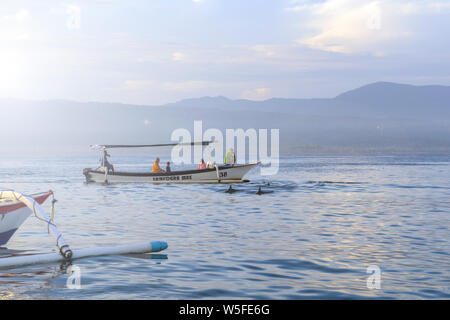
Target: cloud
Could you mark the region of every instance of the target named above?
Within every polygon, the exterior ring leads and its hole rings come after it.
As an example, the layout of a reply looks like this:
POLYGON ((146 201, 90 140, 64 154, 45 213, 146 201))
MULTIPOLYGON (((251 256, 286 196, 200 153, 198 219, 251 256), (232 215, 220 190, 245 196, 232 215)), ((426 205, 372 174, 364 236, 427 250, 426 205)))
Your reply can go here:
POLYGON ((161 58, 154 55, 144 55, 137 58, 136 61, 140 63, 151 62, 161 62, 162 60, 161 58))
POLYGON ((395 38, 398 34, 398 30, 393 30, 389 28, 386 21, 384 26, 382 25, 383 19, 383 12, 385 9, 379 1, 370 2, 357 0, 336 0, 312 5, 308 7, 302 6, 302 10, 308 10, 311 17, 309 27, 318 31, 315 35, 300 39, 298 42, 311 48, 334 52, 347 53, 362 52, 360 51, 371 50, 384 40, 395 38))
POLYGON ((21 10, 15 15, 15 19, 19 22, 23 22, 29 19, 30 19, 31 15, 30 14, 27 10, 21 10))
POLYGON ((203 81, 191 80, 193 81, 172 82, 167 82, 163 83, 163 87, 165 90, 172 91, 181 91, 185 92, 196 91, 202 89, 209 88, 214 86, 214 84, 209 82, 203 81))
POLYGON ((310 34, 299 39, 298 43, 314 49, 350 54, 357 53, 369 53, 375 55, 385 54, 387 47, 391 44, 395 45, 396 41, 414 36, 415 30, 411 21, 411 15, 417 15, 426 13, 437 14, 448 11, 450 3, 431 1, 418 1, 414 2, 403 0, 395 1, 380 0, 376 1, 354 0, 328 0, 320 3, 304 2, 287 9, 302 15, 302 19, 306 20, 306 27, 310 34))
POLYGON ((10 43, 18 40, 22 42, 24 40, 29 40, 31 37, 29 30, 31 18, 31 13, 27 10, 21 10, 13 14, 6 15, 0 16, 0 49, 5 45, 5 50, 9 50, 13 49, 12 43, 10 43))
POLYGON ((261 53, 266 56, 268 57, 272 57, 275 56, 275 52, 273 46, 261 45, 255 45, 257 46, 253 46, 251 49, 256 52, 261 53))
POLYGON ((263 100, 268 99, 270 94, 272 90, 269 88, 257 88, 255 89, 247 90, 242 93, 241 98, 251 100, 263 100))
POLYGON ((183 53, 179 52, 174 52, 172 55, 173 62, 174 61, 180 61, 184 60, 185 56, 183 53))
POLYGON ((23 23, 28 21, 31 19, 31 15, 28 10, 21 10, 16 13, 17 14, 10 15, 6 15, 2 17, 0 17, 0 22, 1 22, 12 23, 10 22, 23 23))
POLYGON ((153 81, 147 80, 126 80, 125 83, 125 87, 128 89, 140 89, 145 88, 149 86, 153 83, 153 81))

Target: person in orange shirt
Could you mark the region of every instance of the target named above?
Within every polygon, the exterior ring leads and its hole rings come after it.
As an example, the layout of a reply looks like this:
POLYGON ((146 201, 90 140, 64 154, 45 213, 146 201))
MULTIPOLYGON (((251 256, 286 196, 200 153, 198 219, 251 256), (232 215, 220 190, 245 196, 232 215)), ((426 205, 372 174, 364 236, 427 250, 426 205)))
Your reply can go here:
POLYGON ((152 171, 152 173, 164 173, 165 171, 160 168, 159 164, 160 160, 158 156, 153 164, 152 171))

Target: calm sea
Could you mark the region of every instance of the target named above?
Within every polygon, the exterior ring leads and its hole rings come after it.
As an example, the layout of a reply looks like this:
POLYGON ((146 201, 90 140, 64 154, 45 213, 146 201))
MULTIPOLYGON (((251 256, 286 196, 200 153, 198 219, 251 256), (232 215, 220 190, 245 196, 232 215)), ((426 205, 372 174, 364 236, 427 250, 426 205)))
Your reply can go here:
MULTIPOLYGON (((56 158, 0 159, 0 186, 29 193, 52 189, 56 195, 56 221, 67 242, 74 248, 148 241, 166 241, 170 248, 158 254, 127 255, 98 257, 75 261, 81 272, 81 289, 69 289, 65 286, 69 276, 60 264, 41 265, 0 271, 0 299, 296 299, 339 299, 343 298, 434 299, 450 298, 450 156, 370 156, 314 157, 282 156, 278 176, 262 177, 258 169, 253 169, 248 176, 252 183, 236 185, 234 194, 225 193, 227 185, 173 185, 129 184, 104 186, 84 183, 82 168, 96 166, 98 158, 56 158), (368 289, 368 266, 380 267, 380 289, 368 289), (261 185, 265 195, 255 194, 261 185)), ((9 252, 30 253, 54 251, 55 242, 41 222, 31 216, 7 245, 9 252)), ((112 157, 115 167, 130 170, 149 170, 151 159, 140 157, 112 157)))

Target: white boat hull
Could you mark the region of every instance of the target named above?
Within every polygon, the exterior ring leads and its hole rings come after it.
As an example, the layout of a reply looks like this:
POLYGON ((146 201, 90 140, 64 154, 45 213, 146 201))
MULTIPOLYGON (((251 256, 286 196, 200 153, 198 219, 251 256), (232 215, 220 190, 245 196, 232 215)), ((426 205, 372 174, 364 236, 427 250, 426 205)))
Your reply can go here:
MULTIPOLYGON (((19 201, 6 201, 4 202, 0 202, 0 245, 5 245, 17 230, 30 215, 32 212, 26 205, 19 201)), ((49 192, 32 197, 35 200, 40 204, 41 204, 53 193, 49 192)))
POLYGON ((85 169, 83 171, 87 182, 108 183, 153 183, 157 184, 164 183, 179 183, 183 184, 188 183, 234 183, 245 182, 243 178, 252 168, 259 164, 250 164, 246 165, 237 165, 230 167, 221 166, 218 170, 214 169, 180 171, 176 171, 169 173, 141 173, 121 172, 109 173, 105 176, 105 172, 99 170, 85 169))

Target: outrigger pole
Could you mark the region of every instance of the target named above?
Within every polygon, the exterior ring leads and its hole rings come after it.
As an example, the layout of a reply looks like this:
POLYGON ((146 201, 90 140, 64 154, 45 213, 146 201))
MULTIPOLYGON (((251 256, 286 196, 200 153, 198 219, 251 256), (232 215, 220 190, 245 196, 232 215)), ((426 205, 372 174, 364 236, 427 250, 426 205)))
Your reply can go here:
POLYGON ((53 262, 68 261, 89 257, 107 255, 134 254, 140 253, 157 252, 161 251, 167 248, 167 243, 156 241, 154 242, 145 242, 133 244, 118 246, 101 247, 84 249, 73 250, 72 259, 65 259, 64 257, 57 253, 38 254, 0 258, 0 269, 7 268, 38 264, 55 263, 53 262))
POLYGON ((58 230, 53 221, 53 211, 50 219, 42 207, 32 198, 16 191, 6 190, 0 192, 0 199, 15 201, 19 201, 26 205, 34 214, 37 218, 47 224, 49 232, 53 234, 57 241, 57 246, 59 249, 59 253, 37 254, 0 258, 0 268, 8 268, 43 263, 49 263, 63 261, 69 261, 86 257, 119 254, 158 252, 163 250, 168 247, 167 243, 158 241, 152 242, 145 242, 133 244, 118 246, 101 247, 75 250, 72 251, 64 240, 62 235, 58 230))

